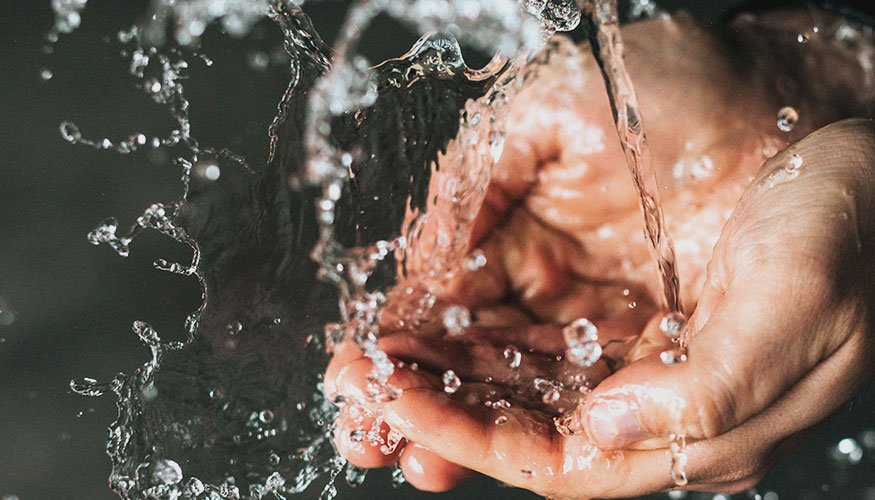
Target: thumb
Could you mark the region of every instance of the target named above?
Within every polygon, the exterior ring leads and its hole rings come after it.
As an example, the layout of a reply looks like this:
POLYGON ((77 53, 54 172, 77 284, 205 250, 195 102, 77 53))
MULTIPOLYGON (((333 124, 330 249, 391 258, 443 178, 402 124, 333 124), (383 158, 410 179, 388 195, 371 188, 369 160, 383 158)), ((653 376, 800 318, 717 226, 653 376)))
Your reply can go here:
MULTIPOLYGON (((709 279, 690 324, 691 339, 687 362, 670 365, 663 364, 657 352, 624 367, 598 385, 587 398, 581 420, 593 441, 603 449, 619 448, 650 438, 680 434, 692 439, 708 439, 724 433, 763 411, 810 373, 819 362, 834 354, 861 321, 859 301, 842 289, 860 278, 836 274, 849 268, 844 261, 848 238, 831 217, 847 208, 842 189, 860 184, 871 164, 872 121, 850 120, 822 128, 766 163, 754 183, 745 194, 718 243, 709 270, 709 279), (793 181, 773 186, 767 182, 795 156, 805 157, 806 167, 793 181)), ((793 417, 814 424, 801 414, 793 417)), ((835 399, 835 394, 824 394, 825 399, 835 399)))
POLYGON ((690 344, 687 362, 666 365, 655 352, 621 369, 600 383, 588 397, 581 411, 581 420, 594 444, 603 449, 618 449, 643 440, 679 434, 693 440, 708 439, 724 433, 765 409, 800 380, 824 355, 825 344, 807 333, 815 329, 809 316, 795 307, 814 307, 810 304, 789 304, 779 296, 785 291, 766 280, 759 283, 747 283, 726 294, 709 284, 700 303, 714 309, 709 311, 698 309, 690 321, 690 328, 697 333, 690 344), (791 338, 809 338, 801 342, 783 341, 791 338))

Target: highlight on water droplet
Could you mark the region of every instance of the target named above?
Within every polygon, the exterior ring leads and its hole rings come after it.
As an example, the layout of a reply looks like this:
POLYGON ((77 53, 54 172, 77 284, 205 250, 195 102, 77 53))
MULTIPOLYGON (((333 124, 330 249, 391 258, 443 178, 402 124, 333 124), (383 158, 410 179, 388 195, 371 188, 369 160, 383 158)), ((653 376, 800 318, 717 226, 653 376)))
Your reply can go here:
POLYGON ((65 121, 60 124, 59 129, 62 136, 65 140, 71 143, 76 143, 81 141, 82 137, 81 133, 78 127, 74 123, 67 121, 65 121))
POLYGON ((780 130, 784 132, 791 132, 796 125, 799 119, 799 113, 796 108, 789 106, 785 106, 778 111, 777 118, 777 125, 780 130))
POLYGON ((678 312, 668 312, 661 320, 659 326, 661 332, 667 337, 675 341, 680 337, 683 330, 686 325, 686 319, 682 313, 678 312))
POLYGON ((448 370, 443 373, 442 377, 442 381, 444 385, 444 391, 450 394, 454 393, 458 390, 461 385, 461 379, 457 376, 453 370, 448 370))
POLYGON ((791 170, 797 170, 802 166, 803 162, 803 158, 797 154, 792 154, 789 160, 788 169, 791 170))
POLYGON ((562 331, 567 349, 567 357, 569 361, 583 367, 589 367, 596 363, 601 356, 602 352, 602 348, 598 341, 597 327, 586 318, 580 318, 567 325, 562 331))
POLYGON ((40 77, 42 80, 47 81, 53 78, 53 72, 48 68, 42 68, 40 71, 40 77))
POLYGON ((667 350, 660 353, 660 358, 661 362, 667 365, 672 365, 685 362, 687 359, 687 355, 681 351, 675 350, 667 350))
POLYGON ((508 345, 503 352, 504 359, 508 361, 508 367, 513 370, 514 370, 520 367, 522 355, 518 348, 513 345, 508 345))
POLYGON ((452 336, 463 334, 467 328, 471 326, 471 314, 469 309, 460 305, 452 305, 443 310, 442 322, 448 334, 452 336))

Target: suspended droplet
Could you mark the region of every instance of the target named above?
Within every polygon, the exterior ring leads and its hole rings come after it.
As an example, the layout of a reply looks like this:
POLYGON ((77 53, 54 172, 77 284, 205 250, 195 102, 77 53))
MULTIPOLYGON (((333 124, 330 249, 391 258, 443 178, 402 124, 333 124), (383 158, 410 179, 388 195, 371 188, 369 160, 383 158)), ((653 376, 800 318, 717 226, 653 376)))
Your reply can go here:
POLYGON ((471 325, 471 315, 470 310, 463 306, 457 305, 453 305, 448 307, 443 311, 442 322, 449 335, 460 335, 464 333, 467 328, 471 325))
POLYGON ((679 312, 668 312, 661 320, 659 326, 661 332, 670 339, 675 340, 679 339, 683 330, 686 325, 686 318, 679 312))
POLYGON ((503 353, 504 359, 508 361, 508 367, 513 370, 514 370, 520 367, 522 354, 515 346, 510 345, 505 348, 503 353))
POLYGON ((487 263, 487 259, 485 255, 482 250, 478 249, 472 252, 469 256, 466 262, 467 268, 471 271, 475 271, 484 267, 487 263))
POLYGON ((448 370, 442 374, 442 381, 444 385, 444 391, 450 394, 455 393, 459 388, 461 384, 461 380, 455 373, 453 370, 448 370))
POLYGON ((43 80, 47 81, 53 78, 53 73, 50 69, 46 68, 44 68, 40 70, 40 78, 43 80))
POLYGON ((545 391, 542 395, 542 402, 549 405, 555 402, 559 399, 561 395, 559 390, 555 388, 551 387, 545 391))
POLYGON ((672 365, 685 362, 688 359, 686 354, 676 350, 667 350, 660 353, 660 359, 664 364, 668 365, 672 365))
POLYGON ((831 451, 830 455, 831 459, 840 465, 855 465, 859 464, 863 457, 864 452, 862 447, 857 440, 850 438, 845 438, 840 440, 837 444, 831 451))
POLYGON ((147 323, 140 321, 134 321, 132 327, 133 332, 137 334, 144 343, 150 346, 156 346, 160 345, 161 340, 156 331, 147 323))
POLYGON ((83 378, 71 380, 70 385, 71 390, 80 395, 90 397, 95 397, 103 395, 108 388, 107 384, 101 383, 95 379, 87 377, 83 378))
POLYGON ((602 348, 598 342, 598 335, 596 326, 586 318, 581 318, 568 325, 562 330, 567 349, 567 356, 568 360, 582 367, 589 367, 596 363, 601 356, 602 352, 602 348))
POLYGON ((785 106, 780 109, 777 116, 777 125, 780 130, 784 132, 791 132, 799 120, 799 114, 796 108, 789 106, 785 106))
POLYGON ((175 461, 168 459, 163 459, 155 463, 152 474, 153 480, 160 484, 171 485, 179 483, 182 479, 182 471, 180 466, 175 461))
POLYGON ((67 121, 63 121, 60 125, 59 129, 62 136, 65 140, 71 143, 75 143, 80 142, 82 138, 81 133, 78 127, 74 123, 67 121))

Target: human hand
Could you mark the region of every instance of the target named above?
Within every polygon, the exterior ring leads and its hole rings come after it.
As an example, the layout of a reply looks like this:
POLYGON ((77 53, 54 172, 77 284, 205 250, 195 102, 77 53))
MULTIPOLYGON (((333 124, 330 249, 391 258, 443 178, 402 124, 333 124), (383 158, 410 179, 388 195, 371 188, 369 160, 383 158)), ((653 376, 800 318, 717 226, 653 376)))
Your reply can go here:
MULTIPOLYGON (((423 367, 398 366, 389 382, 405 390, 400 399, 381 405, 385 421, 404 437, 390 454, 350 436, 373 420, 344 414, 336 427, 338 449, 356 465, 375 468, 399 460, 409 482, 428 490, 448 489, 475 470, 546 495, 566 497, 629 496, 671 487, 665 449, 609 451, 651 437, 679 433, 698 441, 686 447, 692 488, 732 490, 744 487, 767 469, 766 464, 791 444, 786 438, 822 419, 849 396, 864 376, 865 360, 853 355, 873 351, 865 320, 871 306, 860 269, 873 268, 866 246, 873 223, 860 215, 872 213, 865 195, 872 193, 872 134, 862 122, 842 123, 794 145, 804 164, 795 174, 785 174, 789 151, 767 161, 725 228, 712 257, 711 248, 737 200, 762 160, 763 139, 774 127, 775 104, 721 64, 714 41, 682 19, 671 23, 646 23, 626 31, 627 47, 654 38, 668 41, 662 48, 627 48, 644 109, 643 113, 666 192, 664 198, 669 228, 676 239, 685 303, 698 305, 691 320, 690 362, 666 367, 656 357, 667 346, 649 318, 659 315, 651 265, 640 234, 640 219, 619 151, 598 143, 611 139, 607 102, 591 103, 601 91, 592 63, 557 55, 570 66, 546 70, 545 85, 519 98, 508 135, 508 150, 496 169, 470 241, 486 255, 487 267, 461 276, 440 301, 471 307, 478 321, 463 336, 440 340, 441 332, 389 334, 380 341, 388 355, 423 367), (603 361, 586 371, 551 357, 564 352, 560 326, 585 315, 599 325, 601 343, 644 335, 634 351, 621 341, 605 346, 605 359, 639 359, 586 392, 611 372, 603 361), (530 394, 536 377, 563 382, 569 388, 554 402, 530 394), (558 434, 552 416, 574 409, 587 433, 558 434), (684 71, 691 83, 680 90, 665 75, 635 74, 636 67, 684 71), (443 393, 439 373, 452 368, 464 381, 453 395, 443 393), (511 369, 503 348, 510 343, 522 350, 518 368, 511 369), (856 233, 862 249, 856 257, 839 253, 856 233), (812 408, 808 391, 827 392, 824 408, 812 408), (840 144, 851 147, 843 158, 827 154, 840 144), (634 417, 625 424, 618 413, 625 403, 634 417), (840 219, 853 205, 856 227, 840 219), (817 264, 805 269, 793 262, 794 255, 817 264), (766 358, 769 377, 754 377, 766 358), (854 196, 835 196, 842 188, 855 191, 854 196), (806 295, 799 284, 819 284, 806 295), (787 413, 800 415, 783 428, 787 413), (741 117, 735 109, 761 110, 741 117), (792 182, 776 182, 781 176, 796 175, 792 182), (817 306, 823 319, 806 315, 817 306), (811 339, 798 336, 799 331, 815 331, 811 339), (682 69, 676 53, 688 54, 682 69), (723 74, 719 85, 709 76, 723 74)), ((350 346, 341 346, 326 374, 326 390, 362 399, 371 365, 350 346)), ((798 126, 796 138, 824 121, 813 115, 798 126)))

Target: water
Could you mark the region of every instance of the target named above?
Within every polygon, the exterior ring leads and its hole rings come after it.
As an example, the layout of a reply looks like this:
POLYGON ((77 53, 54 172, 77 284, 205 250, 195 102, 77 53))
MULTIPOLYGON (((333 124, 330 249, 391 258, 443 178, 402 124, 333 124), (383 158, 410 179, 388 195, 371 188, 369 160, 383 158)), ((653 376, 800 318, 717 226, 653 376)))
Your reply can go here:
MULTIPOLYGON (((502 152, 507 106, 537 66, 532 60, 551 31, 572 29, 582 18, 572 2, 525 2, 525 10, 535 16, 517 15, 513 2, 494 0, 424 0, 405 3, 378 1, 356 3, 341 29, 333 56, 297 6, 289 2, 154 1, 151 21, 119 34, 119 42, 130 59, 130 72, 147 98, 167 109, 176 126, 163 138, 135 131, 114 138, 91 139, 71 120, 60 125, 60 134, 67 142, 128 154, 139 149, 172 150, 186 191, 177 202, 151 204, 128 230, 116 219, 106 219, 87 238, 127 257, 142 231, 157 231, 191 248, 191 262, 155 261, 155 268, 193 278, 201 285, 204 304, 187 319, 184 342, 169 342, 143 320, 134 323, 132 330, 149 349, 152 359, 137 370, 106 382, 83 377, 70 383, 73 391, 90 397, 112 392, 118 399, 119 418, 111 427, 107 451, 112 462, 111 487, 125 498, 199 497, 260 498, 270 492, 286 497, 324 480, 323 497, 333 497, 337 476, 358 485, 366 475, 336 456, 327 438, 339 408, 314 391, 333 345, 351 339, 374 363, 372 399, 383 400, 400 395, 387 381, 394 368, 376 343, 394 285, 416 273, 416 300, 390 312, 415 327, 437 313, 449 334, 463 335, 472 323, 471 311, 460 305, 442 305, 442 312, 432 310, 460 261, 471 271, 487 265, 483 252, 467 254, 467 239, 492 166, 502 152), (291 80, 270 130, 269 161, 259 168, 228 149, 203 145, 195 137, 188 118, 189 105, 182 84, 192 63, 209 67, 212 61, 194 48, 208 26, 216 22, 231 36, 243 36, 266 15, 283 31, 291 80), (404 56, 375 65, 356 51, 367 27, 377 16, 389 14, 424 35, 404 56), (497 56, 482 70, 467 67, 458 41, 497 56), (422 232, 430 216, 448 208, 456 224, 433 234, 422 232), (420 269, 410 270, 421 246, 440 248, 420 269), (443 175, 459 181, 432 188, 429 181, 443 175), (426 120, 416 114, 427 103, 435 112, 426 120)), ((685 359, 684 321, 672 241, 665 229, 657 182, 632 84, 624 67, 615 4, 608 2, 584 3, 585 23, 611 99, 614 118, 644 216, 645 233, 659 270, 667 313, 660 327, 680 348, 663 354, 669 364, 685 359)), ((595 326, 581 318, 564 331, 569 359, 581 366, 592 366, 602 355, 595 326)), ((75 29, 84 1, 56 5, 59 20, 48 41, 75 29)), ((567 388, 557 381, 537 377, 533 387, 547 406, 556 403, 567 388)), ((671 474, 677 485, 684 485, 684 436, 676 436, 671 446, 671 474)), ((509 369, 519 368, 523 354, 510 345, 502 353, 509 369)), ((456 393, 462 382, 451 369, 442 375, 445 392, 456 393)), ((270 63, 265 53, 254 53, 247 63, 260 72, 270 63)), ((650 2, 635 2, 641 16, 657 15, 650 2)), ((391 433, 381 445, 390 454, 401 438, 391 433)), ((376 440, 372 431, 357 431, 354 440, 376 440)), ((505 408, 510 404, 500 399, 492 407, 505 408)), ((349 409, 362 402, 337 402, 349 409)), ((562 423, 568 434, 578 430, 562 423)))

